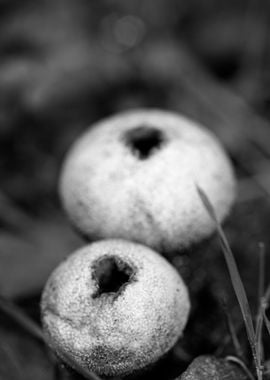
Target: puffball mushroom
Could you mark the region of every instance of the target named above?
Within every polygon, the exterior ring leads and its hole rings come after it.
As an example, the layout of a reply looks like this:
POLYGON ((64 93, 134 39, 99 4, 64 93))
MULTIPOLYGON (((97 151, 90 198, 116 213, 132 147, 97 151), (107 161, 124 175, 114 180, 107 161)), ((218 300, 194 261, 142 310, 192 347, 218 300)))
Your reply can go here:
POLYGON ((67 155, 60 181, 60 194, 65 209, 76 227, 91 240, 110 238, 121 238, 138 242, 151 247, 163 253, 179 250, 203 239, 211 234, 215 228, 198 195, 196 185, 203 189, 215 208, 218 217, 221 222, 228 213, 235 197, 235 180, 231 164, 225 152, 213 134, 201 126, 184 117, 174 113, 157 110, 142 110, 124 112, 109 118, 94 125, 79 138, 67 155))
POLYGON ((156 361, 171 349, 183 332, 188 316, 190 307, 189 298, 186 286, 176 271, 165 259, 149 248, 130 242, 118 240, 109 240, 93 243, 80 249, 70 256, 54 270, 47 283, 43 292, 41 305, 43 326, 47 342, 60 358, 66 361, 68 357, 85 369, 93 371, 97 374, 109 376, 122 376, 144 368, 156 361))
POLYGON ((220 359, 213 356, 208 356, 204 355, 196 358, 192 362, 187 369, 180 377, 174 380, 247 380, 251 378, 249 377, 241 366, 226 359, 220 359))

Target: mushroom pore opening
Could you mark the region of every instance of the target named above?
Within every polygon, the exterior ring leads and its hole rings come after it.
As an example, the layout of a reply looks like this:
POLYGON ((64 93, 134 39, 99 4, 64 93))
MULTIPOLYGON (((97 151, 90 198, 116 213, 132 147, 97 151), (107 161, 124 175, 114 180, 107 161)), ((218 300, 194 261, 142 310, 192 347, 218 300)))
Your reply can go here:
POLYGON ((93 268, 93 276, 97 286, 97 290, 93 297, 94 298, 101 296, 103 294, 110 293, 119 294, 122 289, 130 282, 132 277, 134 274, 134 269, 129 265, 119 258, 113 256, 109 256, 98 260, 95 264, 93 268))
POLYGON ((163 132, 158 129, 154 127, 148 126, 140 126, 130 130, 125 133, 124 140, 126 144, 132 151, 135 154, 141 159, 146 159, 152 155, 156 151, 161 148, 165 141, 165 137, 163 132))

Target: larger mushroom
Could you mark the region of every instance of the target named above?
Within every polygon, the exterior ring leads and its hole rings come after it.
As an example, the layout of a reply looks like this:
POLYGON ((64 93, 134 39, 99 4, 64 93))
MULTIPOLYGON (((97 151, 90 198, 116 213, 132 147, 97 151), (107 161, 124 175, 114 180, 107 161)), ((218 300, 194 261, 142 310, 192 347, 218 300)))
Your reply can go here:
POLYGON ((201 126, 184 117, 174 113, 157 110, 142 110, 125 112, 95 124, 78 139, 68 154, 64 164, 60 182, 60 193, 65 209, 76 227, 91 240, 107 238, 122 238, 135 241, 149 246, 160 252, 169 252, 186 247, 207 237, 214 231, 214 226, 202 204, 197 192, 196 185, 203 189, 210 199, 221 222, 228 213, 235 197, 235 180, 231 164, 221 145, 213 134, 201 126))

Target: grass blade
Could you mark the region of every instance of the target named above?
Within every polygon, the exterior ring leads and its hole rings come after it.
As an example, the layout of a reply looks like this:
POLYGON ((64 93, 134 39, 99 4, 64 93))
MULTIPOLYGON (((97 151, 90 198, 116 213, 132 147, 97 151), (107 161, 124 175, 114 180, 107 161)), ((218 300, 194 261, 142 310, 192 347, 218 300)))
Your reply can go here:
POLYGON ((243 354, 240 343, 238 339, 235 327, 232 320, 231 314, 230 314, 226 303, 225 300, 223 300, 222 305, 224 312, 226 316, 226 320, 227 324, 230 334, 235 351, 236 355, 240 358, 243 359, 243 354))
POLYGON ((267 309, 269 305, 270 293, 270 284, 269 284, 264 297, 263 296, 262 305, 262 309, 263 319, 268 332, 270 337, 270 322, 266 314, 266 309, 267 309))
POLYGON ((266 317, 266 313, 264 309, 263 312, 263 317, 265 325, 270 336, 270 322, 267 316, 266 317))
POLYGON ((229 244, 221 226, 218 219, 213 206, 207 196, 205 192, 197 185, 198 194, 204 206, 210 217, 215 224, 216 229, 220 240, 221 246, 229 272, 234 291, 236 295, 240 308, 245 325, 249 342, 254 360, 257 373, 258 379, 262 379, 262 374, 260 364, 260 359, 256 344, 256 336, 254 327, 250 308, 247 297, 235 260, 229 244))
POLYGON ((256 323, 256 330, 255 334, 256 338, 256 349, 257 355, 258 365, 262 370, 263 368, 263 361, 264 353, 262 341, 262 337, 263 321, 263 310, 264 312, 263 300, 261 299, 260 307, 257 318, 256 323))
MULTIPOLYGON (((30 333, 30 334, 44 343, 44 338, 42 329, 18 307, 12 303, 1 296, 0 299, 0 310, 1 310, 15 321, 22 327, 30 333)), ((74 360, 71 356, 67 354, 63 354, 67 363, 76 371, 86 379, 89 380, 101 380, 101 378, 91 371, 87 370, 82 367, 76 362, 74 360)))
POLYGON ((228 361, 238 365, 242 368, 245 373, 250 380, 255 380, 252 374, 249 370, 244 362, 237 357, 231 356, 227 356, 226 359, 228 361))
POLYGON ((256 327, 255 332, 256 342, 257 358, 259 362, 258 364, 261 368, 262 366, 264 354, 262 339, 263 320, 264 298, 264 286, 265 278, 264 274, 265 256, 265 247, 263 243, 259 243, 259 271, 258 276, 259 274, 258 293, 258 308, 256 320, 256 327))
POLYGON ((0 310, 1 310, 15 321, 25 330, 29 332, 30 334, 36 338, 41 341, 43 341, 43 334, 41 328, 30 318, 18 307, 4 298, 0 296, 0 310))
POLYGON ((260 242, 259 245, 259 275, 258 294, 258 314, 261 307, 261 301, 264 295, 265 274, 265 246, 263 242, 260 242))

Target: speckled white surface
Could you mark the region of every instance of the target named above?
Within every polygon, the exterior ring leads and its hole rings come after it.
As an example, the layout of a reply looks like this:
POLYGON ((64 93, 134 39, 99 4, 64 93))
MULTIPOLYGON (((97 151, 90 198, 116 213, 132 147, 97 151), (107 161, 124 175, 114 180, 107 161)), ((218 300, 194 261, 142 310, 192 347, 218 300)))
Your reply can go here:
POLYGON ((180 377, 174 380, 246 380, 250 379, 250 378, 239 364, 238 365, 226 359, 220 359, 213 356, 208 356, 200 356, 194 359, 187 369, 180 377))
POLYGON ((235 181, 232 167, 222 147, 210 132, 185 118, 173 113, 155 110, 138 110, 120 114, 96 124, 83 135, 74 145, 68 154, 64 164, 60 182, 60 193, 64 207, 74 224, 85 235, 94 240, 106 238, 122 238, 139 242, 166 253, 172 250, 178 250, 200 240, 213 232, 214 227, 197 193, 196 183, 204 190, 214 206, 220 221, 227 215, 235 197, 235 181), (124 141, 125 133, 139 126, 154 127, 163 132, 165 143, 146 159, 140 159, 124 141))
POLYGON ((43 292, 41 305, 43 326, 47 342, 64 361, 67 356, 71 356, 80 365, 101 375, 121 375, 131 373, 148 365, 155 362, 171 348, 182 334, 188 317, 190 307, 187 289, 181 278, 173 267, 162 257, 150 249, 141 245, 119 240, 107 240, 88 245, 77 251, 55 269, 48 281, 43 292), (116 297, 114 293, 107 293, 95 298, 97 286, 93 273, 97 260, 103 257, 116 257, 129 265, 133 270, 134 276, 126 286, 116 297))

